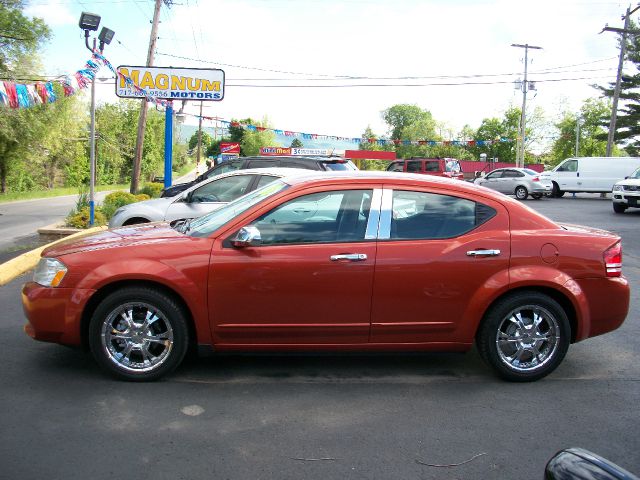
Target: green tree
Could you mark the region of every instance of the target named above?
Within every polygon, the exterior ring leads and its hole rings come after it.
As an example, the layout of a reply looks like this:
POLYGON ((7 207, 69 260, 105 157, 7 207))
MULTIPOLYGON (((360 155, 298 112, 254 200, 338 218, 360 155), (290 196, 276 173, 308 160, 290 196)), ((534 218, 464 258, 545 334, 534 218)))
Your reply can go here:
POLYGON ((272 146, 278 146, 274 132, 270 130, 268 118, 264 118, 260 123, 251 118, 247 118, 240 121, 232 120, 232 124, 237 122, 241 124, 236 126, 230 124, 229 131, 230 141, 240 143, 242 156, 258 155, 261 147, 272 146), (256 129, 245 127, 241 125, 250 125, 256 129))
POLYGON ((304 146, 301 140, 297 138, 294 138, 290 146, 292 148, 303 148, 304 146))
POLYGON ((472 138, 476 142, 475 146, 469 149, 475 159, 479 159, 482 153, 486 154, 488 158, 496 158, 500 161, 507 162, 515 162, 520 118, 520 114, 521 110, 515 107, 511 107, 506 110, 502 119, 494 117, 484 119, 472 138))
MULTIPOLYGON (((640 35, 628 35, 627 39, 625 59, 625 70, 621 78, 620 98, 615 131, 615 142, 624 145, 624 149, 631 155, 640 155, 640 35)), ((596 86, 606 98, 613 98, 615 82, 606 87, 596 86)), ((609 123, 611 110, 609 110, 609 118, 603 119, 601 125, 609 127, 609 123)), ((638 30, 638 24, 632 21, 630 25, 630 30, 638 30)))
POLYGON ((33 76, 37 74, 36 67, 39 63, 37 52, 42 44, 50 38, 50 30, 43 20, 38 18, 31 19, 22 13, 26 2, 22 0, 3 0, 0 4, 0 72, 3 77, 16 78, 22 75, 33 76))
MULTIPOLYGON (((36 52, 50 36, 50 31, 41 19, 30 19, 23 14, 24 2, 20 0, 3 0, 0 4, 0 76, 11 79, 19 79, 25 76, 32 78, 36 77, 39 69, 39 58, 36 52)), ((17 183, 11 182, 15 189, 26 190, 34 187, 36 182, 30 164, 34 157, 30 152, 30 148, 44 132, 43 125, 38 116, 47 106, 30 109, 18 109, 0 108, 0 193, 6 193, 8 180, 11 175, 17 179, 17 183)))
MULTIPOLYGON (((202 151, 205 151, 212 142, 212 138, 204 129, 201 133, 201 141, 202 151)), ((189 150, 193 150, 197 148, 198 140, 198 132, 196 131, 190 138, 188 142, 188 146, 189 150)))

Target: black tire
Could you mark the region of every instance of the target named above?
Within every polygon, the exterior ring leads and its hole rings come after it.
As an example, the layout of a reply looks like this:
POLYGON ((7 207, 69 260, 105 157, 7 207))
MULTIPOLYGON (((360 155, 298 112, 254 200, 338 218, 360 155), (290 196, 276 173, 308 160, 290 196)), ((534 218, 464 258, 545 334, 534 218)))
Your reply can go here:
POLYGON ((157 290, 147 287, 127 287, 115 291, 107 296, 98 306, 93 315, 89 327, 89 343, 91 351, 98 364, 109 373, 119 379, 131 381, 148 381, 155 380, 173 371, 182 361, 188 348, 188 330, 184 312, 171 297, 157 290), (153 314, 151 323, 147 323, 149 313, 153 314))
POLYGON ((552 191, 552 196, 556 198, 561 198, 563 195, 564 197, 565 192, 561 190, 560 189, 557 183, 553 182, 552 191))
POLYGON ((496 302, 485 315, 476 336, 476 341, 480 355, 503 379, 515 382, 525 382, 534 381, 544 377, 556 369, 563 359, 569 347, 571 330, 566 313, 558 303, 547 295, 536 292, 519 292, 505 297, 496 302), (522 320, 519 324, 515 316, 516 312, 521 314, 522 320), (537 314, 538 324, 534 325, 537 314))
POLYGON ((536 200, 538 200, 542 198, 543 196, 543 194, 537 193, 533 194, 531 194, 531 197, 536 200))
POLYGON ((516 187, 514 193, 517 199, 520 200, 526 200, 529 194, 527 188, 521 185, 516 187))
POLYGON ((628 207, 625 205, 620 203, 614 202, 612 202, 614 212, 617 213, 624 213, 628 207))

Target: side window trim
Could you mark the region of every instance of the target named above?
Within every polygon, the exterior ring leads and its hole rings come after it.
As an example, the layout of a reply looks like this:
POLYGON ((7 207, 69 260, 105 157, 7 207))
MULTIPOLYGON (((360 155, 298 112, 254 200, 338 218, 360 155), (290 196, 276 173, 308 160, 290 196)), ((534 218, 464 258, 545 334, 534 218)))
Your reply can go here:
POLYGON ((378 236, 378 232, 380 223, 382 199, 383 195, 383 190, 379 188, 374 188, 373 192, 367 225, 364 240, 375 240, 378 236))
POLYGON ((389 240, 391 235, 392 204, 393 202, 393 189, 389 188, 384 188, 382 192, 381 205, 380 218, 378 232, 378 240, 389 240))

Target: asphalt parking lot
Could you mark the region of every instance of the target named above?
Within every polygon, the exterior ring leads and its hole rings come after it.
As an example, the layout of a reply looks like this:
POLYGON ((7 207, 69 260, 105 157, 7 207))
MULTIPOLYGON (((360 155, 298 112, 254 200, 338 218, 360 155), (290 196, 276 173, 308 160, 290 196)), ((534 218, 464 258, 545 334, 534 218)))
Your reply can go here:
POLYGON ((548 378, 532 384, 510 384, 497 379, 474 350, 467 354, 363 356, 238 356, 189 360, 166 380, 149 384, 132 384, 115 381, 103 375, 88 354, 60 346, 35 342, 22 333, 23 317, 19 290, 26 276, 0 288, 0 386, 0 478, 101 479, 113 478, 174 479, 411 479, 541 479, 546 461, 559 449, 576 446, 591 450, 640 475, 639 437, 640 369, 638 365, 640 329, 640 209, 620 215, 613 214, 610 200, 591 195, 525 202, 556 221, 583 224, 615 231, 623 237, 624 273, 633 287, 630 315, 620 330, 572 346, 563 364, 548 378))

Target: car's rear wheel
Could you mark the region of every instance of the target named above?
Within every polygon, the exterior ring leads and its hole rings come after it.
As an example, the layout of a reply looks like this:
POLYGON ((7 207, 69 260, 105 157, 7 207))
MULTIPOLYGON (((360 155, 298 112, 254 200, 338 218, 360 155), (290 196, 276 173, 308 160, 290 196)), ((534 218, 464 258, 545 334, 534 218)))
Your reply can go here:
POLYGON ((518 186, 515 190, 515 195, 518 200, 524 200, 526 199, 528 195, 528 191, 526 187, 522 186, 518 186))
POLYGON ((624 213, 627 208, 627 206, 621 203, 613 202, 612 205, 613 205, 613 209, 615 213, 624 213))
POLYGON ((520 292, 508 296, 498 301, 486 314, 476 338, 478 349, 483 359, 496 370, 498 374, 506 380, 520 382, 535 381, 551 373, 562 361, 568 349, 570 341, 570 326, 566 313, 560 305, 549 296, 536 292, 520 292))
POLYGON ((89 342, 92 353, 99 365, 108 372, 120 379, 134 381, 147 381, 154 380, 170 372, 177 367, 184 357, 188 344, 188 330, 184 313, 171 297, 155 289, 144 287, 126 287, 109 294, 98 306, 92 317, 89 328, 89 342))
POLYGON ((565 192, 561 190, 560 189, 557 183, 554 182, 552 188, 552 196, 556 198, 560 198, 560 197, 564 196, 565 192))

